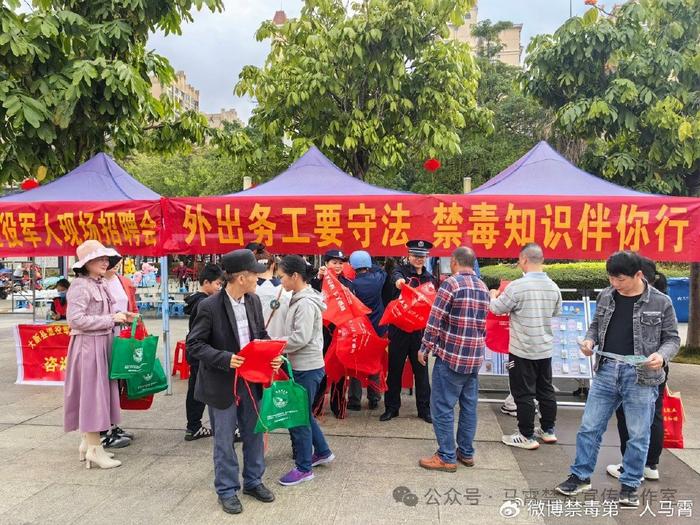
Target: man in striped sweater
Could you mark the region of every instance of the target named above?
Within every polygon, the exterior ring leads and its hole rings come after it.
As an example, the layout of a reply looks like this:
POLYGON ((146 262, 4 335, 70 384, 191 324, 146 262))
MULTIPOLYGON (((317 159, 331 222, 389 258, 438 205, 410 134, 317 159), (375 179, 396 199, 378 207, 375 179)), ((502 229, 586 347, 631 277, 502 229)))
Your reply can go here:
POLYGON ((523 277, 511 282, 499 296, 498 290, 491 290, 490 310, 497 315, 510 314, 510 335, 508 368, 510 388, 517 407, 518 433, 502 436, 502 442, 507 445, 531 450, 539 447, 538 437, 545 443, 556 443, 557 439, 554 432, 557 408, 555 392, 552 383, 552 367, 553 337, 550 320, 561 313, 561 294, 558 287, 543 270, 544 257, 542 248, 533 242, 522 247, 519 255, 518 266, 524 273, 523 277), (539 403, 541 427, 534 428, 535 411, 535 398, 539 403))

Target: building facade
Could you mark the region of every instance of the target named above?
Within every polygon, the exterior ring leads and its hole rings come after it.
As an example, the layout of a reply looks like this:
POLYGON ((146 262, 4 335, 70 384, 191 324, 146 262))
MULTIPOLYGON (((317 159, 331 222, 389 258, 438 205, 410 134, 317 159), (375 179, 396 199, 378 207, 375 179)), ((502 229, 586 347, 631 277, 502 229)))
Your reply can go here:
POLYGON ((206 114, 209 123, 209 127, 217 129, 223 128, 224 122, 235 122, 242 123, 240 119, 237 114, 236 110, 232 108, 228 109, 222 108, 220 112, 216 113, 206 114))
POLYGON ((151 92, 154 97, 159 98, 162 94, 166 94, 179 103, 183 111, 199 111, 200 97, 199 91, 189 84, 184 71, 178 71, 172 84, 166 86, 162 86, 157 78, 151 76, 151 84, 152 82, 151 92))
MULTIPOLYGON (((503 30, 499 35, 500 44, 504 47, 495 57, 500 61, 506 64, 518 67, 521 67, 521 57, 523 49, 521 42, 522 24, 514 24, 513 27, 503 30)), ((478 21, 478 8, 476 5, 468 14, 463 25, 456 27, 450 24, 450 29, 451 37, 459 41, 468 43, 474 52, 480 46, 479 39, 472 35, 472 30, 478 21)))

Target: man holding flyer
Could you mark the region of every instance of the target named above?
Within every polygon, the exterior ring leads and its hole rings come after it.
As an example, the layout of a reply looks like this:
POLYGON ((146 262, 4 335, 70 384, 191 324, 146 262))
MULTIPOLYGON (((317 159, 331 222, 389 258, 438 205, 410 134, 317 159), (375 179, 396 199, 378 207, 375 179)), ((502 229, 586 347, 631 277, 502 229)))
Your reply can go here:
POLYGON ((663 383, 665 376, 664 367, 679 350, 680 343, 675 312, 670 298, 649 285, 643 275, 641 256, 632 252, 616 252, 607 259, 606 268, 611 286, 602 291, 597 298, 596 313, 584 340, 579 341, 583 355, 591 356, 596 345, 595 375, 591 385, 576 443, 576 456, 568 479, 555 489, 568 497, 591 488, 590 477, 594 471, 601 442, 611 416, 622 403, 625 412, 629 437, 623 459, 620 480, 619 507, 636 509, 639 505, 638 489, 642 479, 650 438, 650 426, 659 384, 663 383))

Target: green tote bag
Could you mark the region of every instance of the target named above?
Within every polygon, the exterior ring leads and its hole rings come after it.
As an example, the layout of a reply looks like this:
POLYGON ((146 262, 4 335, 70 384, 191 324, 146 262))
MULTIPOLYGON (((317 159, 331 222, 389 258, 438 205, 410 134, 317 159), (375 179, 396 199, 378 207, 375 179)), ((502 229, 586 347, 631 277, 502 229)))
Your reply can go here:
POLYGON ((294 382, 292 370, 289 366, 289 379, 282 381, 274 381, 269 388, 264 389, 261 402, 258 420, 254 432, 261 433, 280 428, 291 428, 310 425, 309 418, 310 410, 307 390, 302 386, 294 382))
POLYGON ((150 335, 141 340, 135 338, 138 319, 136 317, 132 323, 130 338, 115 337, 113 341, 110 366, 110 379, 128 379, 140 375, 152 373, 156 358, 156 354, 158 342, 158 337, 150 335))
POLYGON ((127 395, 128 399, 137 399, 148 395, 157 393, 166 390, 168 386, 166 375, 159 359, 156 359, 152 372, 139 375, 126 379, 127 395))

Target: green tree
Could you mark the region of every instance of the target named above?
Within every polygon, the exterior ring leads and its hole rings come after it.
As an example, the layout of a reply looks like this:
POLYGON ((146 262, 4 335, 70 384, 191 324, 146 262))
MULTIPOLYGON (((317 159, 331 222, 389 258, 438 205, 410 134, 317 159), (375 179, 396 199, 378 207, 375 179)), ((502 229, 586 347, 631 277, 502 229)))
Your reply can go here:
MULTIPOLYGON (((583 16, 570 19, 552 35, 541 35, 532 40, 528 50, 527 67, 522 78, 526 92, 556 111, 557 123, 566 133, 591 141, 585 161, 588 167, 621 184, 659 193, 700 196, 700 0, 641 0, 627 3, 609 13, 594 7, 583 16)), ((687 346, 700 348, 700 308, 692 307, 687 346)), ((700 305, 700 264, 692 264, 690 305, 700 305)))
POLYGON ((124 165, 125 169, 141 182, 163 196, 172 197, 218 195, 242 191, 243 175, 234 159, 211 146, 194 147, 190 152, 173 155, 165 155, 157 153, 138 153, 128 158, 124 165))
POLYGON ((418 193, 463 193, 463 177, 472 177, 472 187, 477 187, 487 181, 518 159, 542 139, 553 140, 556 148, 558 144, 551 133, 552 112, 544 109, 536 100, 523 94, 516 81, 520 69, 485 57, 479 57, 477 61, 481 74, 477 95, 477 103, 493 113, 493 133, 487 134, 466 130, 460 135, 461 153, 442 161, 442 167, 434 174, 428 174, 422 167, 422 161, 418 161, 404 172, 406 188, 418 193))
POLYGON ((136 149, 173 151, 186 142, 203 142, 208 130, 205 117, 197 112, 182 112, 167 96, 157 100, 150 93, 152 75, 165 84, 172 82, 174 71, 166 59, 145 48, 150 31, 162 30, 166 33, 179 33, 181 24, 191 19, 190 9, 196 8, 223 9, 221 0, 34 0, 31 12, 19 12, 19 0, 2 0, 0 6, 0 182, 7 182, 35 174, 40 166, 47 166, 50 177, 61 175, 101 150, 121 156, 136 149))
POLYGON ((461 24, 474 0, 366 0, 352 3, 349 15, 342 0, 307 0, 298 19, 292 19, 279 27, 270 22, 264 23, 257 32, 257 39, 272 39, 271 50, 263 67, 246 66, 241 74, 235 93, 254 97, 259 102, 250 121, 267 136, 274 138, 285 136, 291 139, 295 155, 313 142, 330 156, 341 168, 362 179, 375 170, 381 178, 395 175, 407 159, 454 155, 460 152, 459 130, 475 125, 488 126, 488 113, 477 107, 475 96, 478 72, 468 46, 449 38, 448 21, 461 24))
POLYGON ((131 155, 124 165, 126 170, 143 183, 161 195, 170 197, 219 195, 237 192, 243 189, 243 176, 251 176, 253 183, 258 184, 266 181, 284 171, 292 160, 288 149, 281 140, 274 142, 264 142, 260 132, 250 126, 244 127, 239 122, 225 122, 222 130, 215 133, 214 139, 207 145, 172 154, 154 152, 131 155), (260 157, 256 157, 257 151, 265 153, 260 157))
POLYGON ((236 165, 236 170, 246 176, 250 176, 254 184, 263 183, 287 169, 293 160, 291 148, 284 143, 281 137, 272 137, 267 135, 254 125, 243 126, 238 122, 225 122, 222 132, 217 133, 212 143, 218 145, 220 149, 233 159, 236 165))
POLYGON ((501 52, 504 46, 500 40, 500 34, 503 30, 508 29, 513 27, 513 23, 509 21, 500 21, 493 24, 490 19, 486 19, 477 23, 472 29, 471 34, 478 39, 476 52, 477 56, 491 60, 495 60, 497 55, 501 52))

